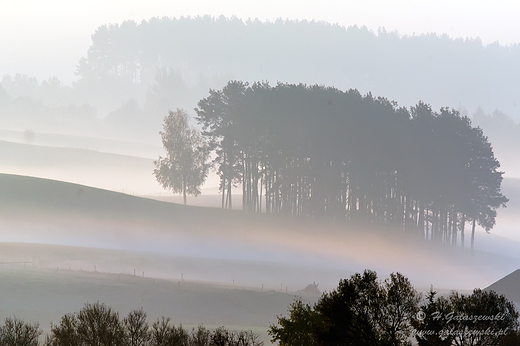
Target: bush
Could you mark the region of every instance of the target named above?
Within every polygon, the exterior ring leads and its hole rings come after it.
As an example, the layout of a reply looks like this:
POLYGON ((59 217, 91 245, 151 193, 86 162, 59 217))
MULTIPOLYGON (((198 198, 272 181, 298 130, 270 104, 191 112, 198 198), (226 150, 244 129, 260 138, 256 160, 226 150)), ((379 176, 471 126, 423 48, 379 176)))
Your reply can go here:
POLYGON ((33 324, 27 323, 15 317, 13 318, 9 317, 5 319, 3 326, 0 326, 0 346, 38 346, 39 342, 39 337, 42 333, 37 323, 33 324))
POLYGON ((170 324, 170 318, 163 318, 157 321, 152 325, 150 346, 185 346, 189 344, 189 334, 183 329, 182 325, 177 327, 170 324))
POLYGON ((151 337, 148 324, 146 321, 147 316, 143 309, 131 311, 127 317, 123 320, 123 324, 126 335, 126 338, 129 346, 143 346, 147 345, 151 337))
POLYGON ((192 331, 190 341, 191 339, 191 346, 206 346, 210 345, 211 333, 205 328, 201 325, 197 328, 198 329, 192 331))
POLYGON ((223 327, 218 327, 210 337, 210 346, 262 346, 263 342, 258 341, 259 335, 250 331, 243 331, 237 332, 233 331, 229 331, 223 327))
POLYGON ((228 331, 223 326, 212 332, 201 326, 190 332, 181 326, 176 326, 170 323, 170 318, 163 318, 153 323, 150 327, 146 320, 147 316, 143 309, 133 310, 121 322, 118 314, 109 307, 99 303, 93 304, 87 304, 77 313, 64 315, 58 325, 51 325, 51 332, 45 342, 45 346, 260 346, 264 344, 258 341, 258 334, 248 331, 228 331))
POLYGON ((68 314, 62 317, 60 324, 55 326, 51 324, 51 333, 47 338, 45 342, 47 346, 70 346, 81 345, 104 346, 122 346, 126 345, 125 332, 122 325, 119 320, 119 315, 106 305, 98 303, 92 304, 87 304, 76 314, 68 314))

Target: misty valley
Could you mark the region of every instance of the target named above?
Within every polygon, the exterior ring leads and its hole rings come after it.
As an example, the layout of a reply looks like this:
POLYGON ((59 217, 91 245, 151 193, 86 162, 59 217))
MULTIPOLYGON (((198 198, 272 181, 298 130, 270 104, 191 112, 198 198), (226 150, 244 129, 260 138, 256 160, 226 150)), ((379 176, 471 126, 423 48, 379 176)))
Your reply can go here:
POLYGON ((502 345, 519 345, 520 261, 520 171, 517 148, 520 144, 520 115, 516 107, 519 46, 484 45, 477 39, 457 39, 433 34, 414 36, 318 22, 279 20, 274 22, 205 17, 160 18, 102 25, 93 33, 91 46, 77 64, 77 80, 68 86, 53 76, 41 82, 28 74, 3 75, 0 85, 0 344, 5 345, 255 345, 502 345))

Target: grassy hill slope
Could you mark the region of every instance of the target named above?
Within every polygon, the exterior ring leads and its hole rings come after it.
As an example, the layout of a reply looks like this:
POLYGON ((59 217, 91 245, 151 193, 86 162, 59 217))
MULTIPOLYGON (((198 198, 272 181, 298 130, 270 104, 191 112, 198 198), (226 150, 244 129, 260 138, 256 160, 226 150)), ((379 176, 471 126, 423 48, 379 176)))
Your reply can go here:
MULTIPOLYGON (((317 248, 309 254, 305 252, 310 244, 300 248, 306 237, 303 223, 280 217, 213 208, 187 206, 138 197, 85 186, 38 178, 0 174, 0 241, 50 244, 124 250, 146 253, 147 263, 145 270, 161 277, 177 277, 182 270, 189 271, 194 279, 230 282, 234 279, 257 284, 285 283, 295 290, 314 280, 323 280, 335 283, 338 279, 338 265, 327 268, 318 262, 314 252, 324 250, 317 248), (171 258, 175 258, 175 263, 183 262, 178 258, 190 258, 185 267, 169 273, 173 265, 171 258), (156 255, 169 256, 167 265, 157 265, 156 259, 148 260, 156 255), (302 232, 301 240, 296 239, 295 231, 302 232)), ((122 262, 110 265, 109 271, 118 272, 132 267, 122 262)), ((66 266, 59 261, 51 260, 52 265, 66 266)), ((88 261, 88 268, 92 268, 96 261, 88 261)), ((86 263, 88 259, 82 258, 76 262, 86 263)))
MULTIPOLYGON (((362 227, 354 228, 339 224, 294 219, 279 216, 174 204, 78 185, 43 179, 0 174, 0 240, 11 242, 40 243, 136 251, 180 258, 187 257, 205 260, 197 270, 196 279, 230 281, 239 274, 247 283, 265 283, 272 277, 271 283, 278 282, 280 277, 286 277, 283 284, 295 288, 313 281, 321 282, 323 288, 333 288, 341 278, 366 268, 376 269, 383 278, 393 271, 401 271, 417 283, 427 287, 431 284, 452 288, 483 287, 516 268, 519 260, 481 252, 476 256, 470 256, 469 251, 441 246, 389 232, 362 227), (277 275, 270 275, 272 268, 283 265, 294 266, 287 270, 273 271, 277 275), (446 275, 458 271, 464 271, 465 275, 446 275), (269 263, 255 268, 251 263, 269 263), (222 263, 218 261, 232 261, 234 265, 222 263), (207 263, 220 263, 216 267, 207 263)), ((477 233, 476 243, 490 241, 481 238, 490 235, 477 233)))
MULTIPOLYGON (((268 341, 266 331, 270 323, 275 323, 277 314, 284 314, 287 306, 295 299, 293 293, 277 292, 266 289, 262 290, 239 286, 227 286, 183 280, 164 280, 125 274, 117 274, 89 271, 68 270, 63 268, 55 269, 47 269, 27 264, 26 266, 3 263, 0 267, 0 289, 1 295, 0 320, 14 315, 27 321, 39 322, 41 327, 45 332, 49 331, 51 322, 56 323, 66 314, 79 311, 86 302, 93 303, 98 301, 113 307, 123 317, 132 310, 142 308, 147 312, 149 324, 163 316, 172 317, 172 323, 190 328, 202 324, 212 329, 222 325, 234 329, 250 329, 261 334, 263 340, 268 341)), ((53 250, 44 245, 31 246, 36 252, 53 250)), ((10 247, 24 250, 19 244, 3 244, 2 250, 10 247)), ((81 252, 89 252, 89 249, 75 249, 81 252)), ((59 251, 75 250, 61 247, 59 251)), ((306 298, 313 300, 317 298, 306 298)))
MULTIPOLYGON (((433 284, 436 290, 449 289, 466 290, 486 286, 518 267, 518 259, 478 251, 472 257, 467 249, 451 248, 366 228, 354 228, 339 224, 220 209, 179 205, 80 185, 32 177, 0 174, 0 262, 29 262, 24 269, 22 264, 1 264, 0 269, 0 291, 8 292, 0 297, 0 317, 12 314, 41 322, 44 328, 50 320, 56 321, 63 313, 79 310, 85 301, 101 301, 111 305, 123 314, 142 305, 153 319, 164 314, 185 325, 204 323, 208 325, 221 324, 253 327, 264 333, 277 314, 283 313, 292 299, 291 293, 314 281, 319 282, 321 291, 336 287, 339 279, 368 268, 377 271, 382 280, 391 272, 399 271, 408 276, 417 289, 424 292, 433 284), (186 281, 186 286, 178 283, 181 277, 186 281)), ((487 241, 478 233, 476 243, 487 241)))
POLYGON ((244 225, 252 226, 259 225, 266 227, 283 226, 283 218, 224 209, 197 207, 170 203, 86 186, 47 179, 5 174, 0 174, 0 213, 4 220, 30 222, 35 222, 39 228, 45 224, 62 228, 84 228, 91 229, 92 227, 108 229, 112 233, 121 235, 128 234, 133 230, 150 232, 169 233, 180 231, 178 235, 185 234, 205 236, 215 234, 215 230, 226 230, 228 235, 235 230, 241 233, 244 225))
POLYGON ((118 191, 140 194, 158 194, 163 190, 156 181, 152 173, 154 168, 153 159, 147 158, 102 152, 81 148, 69 148, 34 145, 4 141, 0 141, 0 151, 2 155, 0 162, 0 172, 14 174, 35 176, 76 183, 118 191))

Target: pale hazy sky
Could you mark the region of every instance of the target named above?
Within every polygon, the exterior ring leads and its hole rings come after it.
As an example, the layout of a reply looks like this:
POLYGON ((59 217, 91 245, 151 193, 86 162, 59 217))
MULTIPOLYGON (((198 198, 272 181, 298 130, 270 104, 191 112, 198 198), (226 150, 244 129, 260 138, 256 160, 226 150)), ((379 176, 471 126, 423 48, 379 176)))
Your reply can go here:
POLYGON ((403 0, 399 1, 379 0, 285 0, 205 0, 201 1, 173 0, 26 0, 1 0, 0 23, 0 75, 22 73, 37 77, 39 82, 54 75, 68 85, 74 78, 73 72, 80 57, 85 54, 90 44, 90 37, 99 25, 111 23, 120 23, 125 20, 132 19, 138 22, 155 17, 171 17, 209 15, 269 20, 279 18, 317 20, 322 20, 346 26, 356 25, 365 26, 374 31, 383 26, 389 31, 397 30, 400 34, 445 33, 453 37, 480 37, 484 45, 497 41, 502 44, 520 43, 520 2, 507 0, 490 1, 468 0, 403 0))

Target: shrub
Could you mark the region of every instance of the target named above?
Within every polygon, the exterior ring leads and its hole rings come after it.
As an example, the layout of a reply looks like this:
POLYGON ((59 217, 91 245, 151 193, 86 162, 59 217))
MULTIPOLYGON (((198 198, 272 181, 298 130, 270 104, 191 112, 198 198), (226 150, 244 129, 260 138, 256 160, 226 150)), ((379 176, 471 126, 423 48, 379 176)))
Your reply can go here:
POLYGON ((68 314, 62 317, 61 321, 57 326, 51 325, 51 335, 47 338, 46 343, 49 346, 74 346, 78 345, 101 346, 126 346, 125 330, 119 320, 119 316, 117 312, 112 311, 112 309, 104 304, 97 303, 93 304, 88 303, 76 314, 68 314))
POLYGON ((42 333, 37 323, 33 324, 27 323, 15 317, 13 318, 9 317, 5 319, 3 326, 0 326, 0 346, 38 346, 39 342, 39 337, 42 333))
POLYGON ((123 326, 125 330, 126 336, 127 341, 129 346, 147 346, 151 336, 148 324, 146 321, 147 316, 143 309, 140 309, 131 311, 127 317, 123 321, 123 326))

